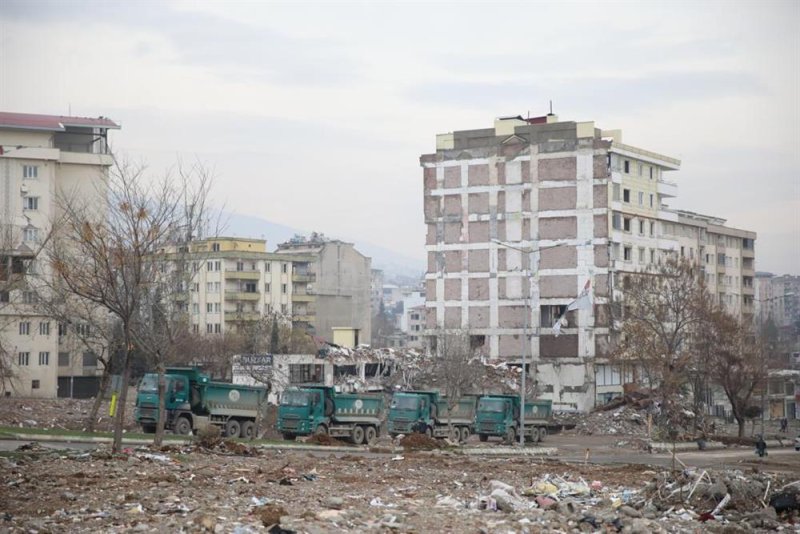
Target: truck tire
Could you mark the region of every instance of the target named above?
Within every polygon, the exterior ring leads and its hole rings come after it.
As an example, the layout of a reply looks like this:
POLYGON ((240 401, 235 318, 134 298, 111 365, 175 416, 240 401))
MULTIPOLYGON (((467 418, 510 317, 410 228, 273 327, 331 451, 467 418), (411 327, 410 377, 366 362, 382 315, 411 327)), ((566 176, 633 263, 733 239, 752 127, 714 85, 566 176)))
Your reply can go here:
POLYGON ((540 439, 540 435, 539 430, 537 427, 533 427, 531 430, 530 438, 530 442, 535 443, 537 443, 540 439))
POLYGON ((459 427, 453 426, 451 429, 450 433, 450 437, 451 441, 458 442, 460 441, 461 437, 461 433, 459 427))
POLYGON ((282 435, 284 440, 290 441, 294 441, 296 439, 296 435, 292 433, 283 433, 282 435))
POLYGON ((480 442, 487 442, 488 440, 488 435, 486 434, 479 434, 479 438, 480 442))
POLYGON ((332 417, 334 414, 335 408, 333 400, 330 398, 326 398, 324 402, 324 408, 325 406, 324 415, 327 417, 332 417))
POLYGON ((366 426, 365 436, 365 440, 367 444, 373 444, 377 436, 377 432, 374 426, 368 426, 367 428, 366 426))
POLYGON ((142 429, 143 433, 150 434, 151 434, 155 433, 156 429, 156 425, 154 424, 142 424, 142 429))
POLYGON ((544 441, 547 435, 547 428, 543 426, 539 428, 539 442, 540 442, 544 441))
POLYGON ((229 419, 225 426, 225 433, 227 437, 234 438, 239 438, 241 431, 241 425, 239 421, 235 419, 229 419))
POLYGON ((506 433, 506 440, 507 440, 509 444, 513 445, 516 441, 517 434, 515 428, 513 427, 509 427, 506 433))
POLYGON ((316 428, 314 433, 317 435, 326 435, 328 434, 328 430, 326 426, 323 424, 319 424, 316 428))
POLYGON ((461 430, 461 441, 465 443, 466 443, 470 436, 470 429, 467 427, 462 427, 461 430))
POLYGON ((183 416, 177 418, 175 422, 174 429, 174 433, 180 435, 190 435, 192 432, 192 426, 191 421, 187 418, 183 416))
POLYGON ((255 432, 255 423, 251 421, 245 421, 241 426, 241 436, 246 439, 253 439, 256 437, 255 432))
POLYGON ((359 425, 355 425, 352 431, 352 440, 356 445, 360 445, 364 443, 365 433, 364 428, 359 425))

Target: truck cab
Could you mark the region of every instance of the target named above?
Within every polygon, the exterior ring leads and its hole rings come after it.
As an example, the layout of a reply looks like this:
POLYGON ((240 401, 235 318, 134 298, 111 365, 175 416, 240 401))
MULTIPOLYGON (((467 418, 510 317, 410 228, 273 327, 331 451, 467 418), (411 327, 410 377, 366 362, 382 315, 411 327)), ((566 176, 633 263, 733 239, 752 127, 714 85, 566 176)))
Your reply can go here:
POLYGON ((507 395, 482 396, 478 402, 478 406, 476 414, 476 431, 479 435, 480 441, 487 441, 489 436, 502 436, 512 442, 516 435, 516 429, 520 406, 519 397, 507 395))
POLYGON ((306 435, 314 433, 326 433, 326 429, 330 426, 330 418, 333 414, 333 388, 325 386, 305 386, 298 388, 293 388, 285 390, 282 395, 278 411, 277 429, 287 439, 293 439, 298 435, 306 435))
MULTIPOLYGON (((165 393, 165 408, 167 415, 166 427, 170 428, 174 414, 181 410, 191 410, 192 400, 198 398, 197 391, 192 392, 192 385, 209 382, 208 376, 200 373, 195 369, 169 368, 164 376, 166 384, 165 393)), ((134 419, 141 425, 144 432, 149 433, 155 432, 158 415, 158 373, 149 373, 144 375, 138 388, 134 414, 134 419)))
POLYGON ((406 434, 416 431, 421 431, 431 436, 434 429, 437 406, 438 394, 433 392, 409 391, 407 392, 398 392, 393 395, 388 416, 388 431, 392 437, 402 434, 406 434))

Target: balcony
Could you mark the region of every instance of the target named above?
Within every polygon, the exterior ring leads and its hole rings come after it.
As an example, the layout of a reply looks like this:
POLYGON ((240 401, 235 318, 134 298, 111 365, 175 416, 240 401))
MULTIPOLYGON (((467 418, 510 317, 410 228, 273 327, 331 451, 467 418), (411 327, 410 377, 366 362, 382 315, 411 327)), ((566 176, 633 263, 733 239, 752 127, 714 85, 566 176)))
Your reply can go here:
POLYGON ((256 281, 260 279, 260 271, 254 270, 246 270, 239 271, 235 270, 231 270, 225 269, 225 279, 252 280, 256 280, 256 281))
POLYGON ((742 258, 754 258, 755 256, 755 252, 753 248, 742 248, 741 254, 742 253, 742 258))
POLYGON ((301 282, 310 283, 316 281, 316 275, 313 273, 292 273, 292 282, 301 282))
POLYGON ((246 312, 230 311, 226 311, 224 315, 226 322, 246 322, 257 321, 262 318, 261 314, 257 312, 246 312))
POLYGON ((660 196, 665 197, 677 197, 678 191, 677 184, 675 183, 662 180, 659 180, 657 186, 657 191, 660 196))
POLYGON ((260 294, 256 292, 246 292, 231 290, 225 290, 225 299, 228 300, 256 301, 260 300, 260 294))
POLYGON ((315 316, 313 315, 293 315, 292 317, 292 321, 294 322, 298 322, 313 323, 314 321, 315 316))
POLYGON ((315 299, 315 295, 306 293, 293 293, 291 299, 294 302, 313 302, 315 299))
POLYGON ((754 287, 752 286, 744 286, 743 284, 742 289, 742 294, 745 295, 754 296, 754 287))

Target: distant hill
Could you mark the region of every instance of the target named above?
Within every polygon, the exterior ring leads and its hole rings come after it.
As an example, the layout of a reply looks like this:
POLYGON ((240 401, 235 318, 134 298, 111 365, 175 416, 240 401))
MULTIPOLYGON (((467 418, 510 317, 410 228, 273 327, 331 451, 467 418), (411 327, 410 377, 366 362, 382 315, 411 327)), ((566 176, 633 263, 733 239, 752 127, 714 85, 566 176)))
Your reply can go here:
MULTIPOLYGON (((230 213, 223 214, 222 221, 224 228, 222 232, 225 236, 237 237, 260 238, 267 240, 268 250, 272 251, 276 249, 278 244, 286 241, 296 234, 309 235, 312 230, 299 229, 275 223, 259 217, 230 213)), ((426 269, 423 261, 403 255, 389 249, 345 236, 338 236, 330 235, 322 229, 314 229, 324 233, 328 237, 354 243, 357 250, 363 254, 372 258, 372 267, 383 270, 385 279, 392 279, 396 277, 410 278, 417 281, 426 269)))

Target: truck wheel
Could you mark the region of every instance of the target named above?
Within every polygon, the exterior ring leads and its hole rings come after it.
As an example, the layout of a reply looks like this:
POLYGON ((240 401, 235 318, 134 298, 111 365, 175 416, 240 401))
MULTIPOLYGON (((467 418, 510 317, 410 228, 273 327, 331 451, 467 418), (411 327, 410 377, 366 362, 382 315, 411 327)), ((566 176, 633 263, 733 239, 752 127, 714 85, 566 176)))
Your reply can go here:
POLYGON ((243 438, 248 439, 255 439, 255 423, 251 421, 245 421, 241 426, 241 434, 243 438))
POLYGON ((539 440, 540 442, 544 441, 547 435, 547 428, 545 427, 540 427, 539 430, 539 440))
POLYGON ((316 427, 315 432, 316 435, 326 435, 328 434, 328 430, 326 426, 323 424, 321 424, 316 427))
POLYGON ((377 436, 377 432, 374 426, 369 426, 366 428, 365 435, 365 439, 367 444, 372 444, 375 440, 377 436))
POLYGON ((332 399, 330 398, 326 398, 324 402, 324 415, 327 417, 332 417, 334 413, 335 409, 334 403, 332 399))
POLYGON ((517 437, 516 431, 514 427, 510 427, 507 431, 506 435, 506 439, 512 446, 516 441, 516 435, 517 437))
POLYGON ((359 445, 363 444, 365 435, 364 429, 362 426, 356 425, 352 431, 352 439, 355 444, 359 445))
POLYGON ((487 442, 488 440, 488 435, 486 434, 479 434, 479 438, 480 442, 487 442))
POLYGON ((289 433, 283 433, 282 435, 284 440, 290 441, 294 441, 296 437, 295 434, 289 433))
POLYGON ((540 437, 539 430, 535 427, 531 428, 530 442, 535 443, 539 441, 540 437))
POLYGON ((186 417, 180 416, 176 421, 174 427, 174 432, 179 435, 190 435, 192 432, 192 425, 190 421, 186 417))
POLYGON ((235 419, 229 419, 225 426, 225 432, 227 437, 234 438, 239 438, 241 430, 241 425, 239 421, 235 419))
POLYGON ((143 433, 150 434, 151 434, 155 433, 156 429, 156 425, 152 424, 144 424, 143 423, 142 428, 143 433))
POLYGON ((461 441, 460 440, 461 433, 459 428, 454 426, 451 430, 450 435, 450 439, 455 442, 461 441))
POLYGON ((466 443, 470 436, 470 431, 468 427, 462 427, 461 430, 461 441, 465 443, 466 443))

